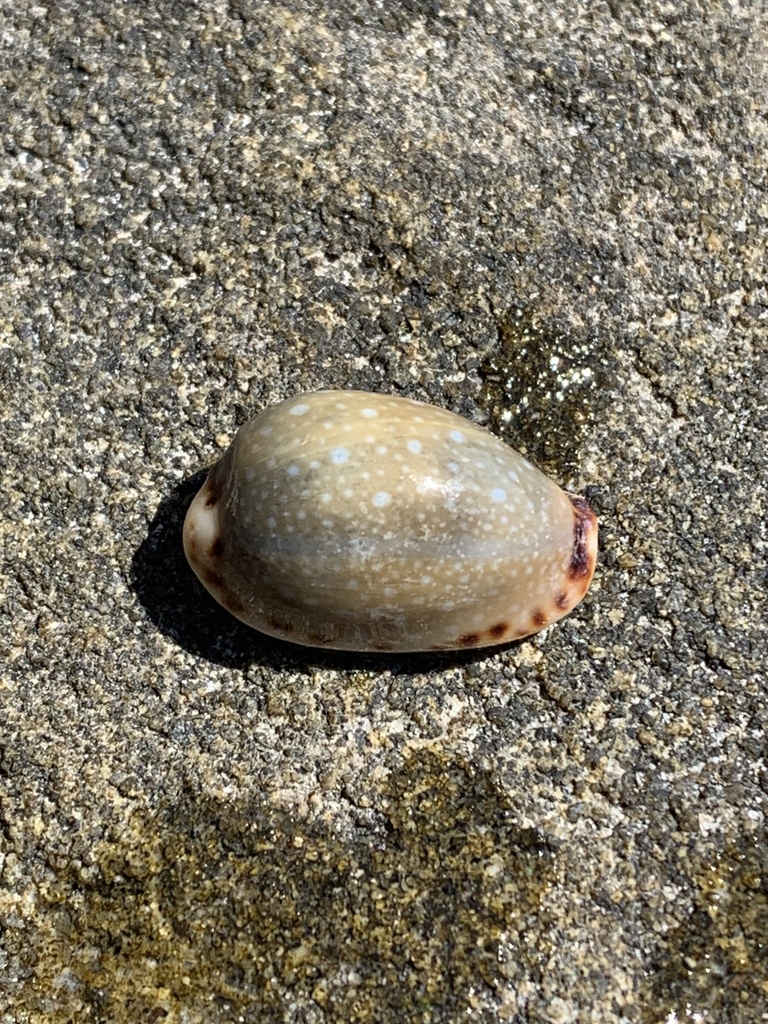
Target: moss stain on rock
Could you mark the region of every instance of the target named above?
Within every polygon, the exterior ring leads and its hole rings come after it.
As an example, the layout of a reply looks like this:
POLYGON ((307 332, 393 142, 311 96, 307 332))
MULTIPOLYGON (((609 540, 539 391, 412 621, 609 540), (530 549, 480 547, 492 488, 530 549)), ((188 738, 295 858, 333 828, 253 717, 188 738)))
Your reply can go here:
POLYGON ((646 1024, 667 1021, 674 1013, 680 1021, 691 1019, 722 1024, 749 1024, 768 1019, 768 844, 764 833, 746 836, 741 844, 729 844, 715 861, 700 860, 692 864, 694 888, 693 906, 690 916, 667 935, 648 975, 647 991, 640 1004, 647 1008, 642 1020, 646 1024))
POLYGON ((543 324, 529 310, 513 309, 497 320, 498 344, 482 364, 483 394, 480 404, 489 410, 491 429, 514 447, 524 451, 528 457, 546 471, 561 476, 579 471, 579 450, 602 411, 603 396, 614 393, 606 385, 611 360, 606 345, 595 338, 577 338, 551 324, 543 324))
POLYGON ((555 855, 539 834, 514 824, 516 815, 490 774, 432 751, 418 751, 387 780, 375 812, 376 824, 345 842, 326 821, 307 824, 265 803, 225 804, 195 794, 153 815, 134 814, 122 833, 94 847, 92 866, 70 864, 54 887, 41 887, 35 924, 7 931, 10 955, 29 976, 22 988, 24 1011, 51 1024, 85 1021, 273 1021, 294 1019, 297 1006, 308 1020, 376 1021, 383 1018, 425 1022, 455 1020, 473 1009, 494 1007, 510 998, 510 976, 528 976, 551 953, 540 918, 542 901, 555 879, 555 855))

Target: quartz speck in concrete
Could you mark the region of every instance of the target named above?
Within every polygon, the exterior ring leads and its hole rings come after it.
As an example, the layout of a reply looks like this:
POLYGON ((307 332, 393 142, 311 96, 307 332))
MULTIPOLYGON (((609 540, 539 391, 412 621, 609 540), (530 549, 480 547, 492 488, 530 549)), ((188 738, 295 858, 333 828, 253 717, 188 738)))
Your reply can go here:
POLYGON ((395 3, 123 2, 0 2, 0 276, 0 452, 3 484, 0 703, 0 1022, 409 1022, 504 1021, 544 1024, 753 1024, 768 1019, 768 845, 766 841, 766 541, 768 298, 765 274, 768 210, 766 11, 761 3, 395 3), (423 398, 488 425, 566 486, 586 493, 602 521, 598 576, 584 604, 559 626, 520 644, 466 656, 348 657, 275 643, 231 620, 198 587, 180 552, 180 521, 201 474, 249 415, 288 395, 322 387, 355 387, 423 398))

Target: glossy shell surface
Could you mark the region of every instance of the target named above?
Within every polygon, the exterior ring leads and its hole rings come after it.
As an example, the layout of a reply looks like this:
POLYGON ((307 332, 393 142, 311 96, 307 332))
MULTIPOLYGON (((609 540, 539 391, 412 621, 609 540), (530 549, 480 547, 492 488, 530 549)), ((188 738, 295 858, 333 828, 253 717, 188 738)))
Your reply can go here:
POLYGON ((529 635, 569 613, 584 596, 593 575, 597 546, 597 522, 584 500, 568 494, 524 458, 483 429, 447 411, 407 399, 353 391, 331 391, 300 395, 268 409, 240 428, 231 446, 215 465, 189 508, 184 527, 184 549, 194 572, 219 603, 244 622, 268 634, 305 645, 362 651, 412 651, 471 648, 502 643, 529 635))

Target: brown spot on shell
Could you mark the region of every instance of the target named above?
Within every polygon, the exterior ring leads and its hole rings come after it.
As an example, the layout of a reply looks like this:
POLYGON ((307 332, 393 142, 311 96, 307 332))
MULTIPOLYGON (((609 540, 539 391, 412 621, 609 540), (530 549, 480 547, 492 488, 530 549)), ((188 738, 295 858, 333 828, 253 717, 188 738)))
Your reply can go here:
POLYGON ((509 626, 507 622, 500 622, 492 626, 488 631, 488 635, 495 639, 499 639, 507 633, 509 626))
POLYGON ((217 503, 219 499, 219 494, 218 489, 214 486, 209 477, 205 485, 206 493, 204 507, 207 509, 213 508, 217 503))
POLYGON ((315 634, 308 634, 308 639, 312 645, 320 647, 329 645, 332 641, 332 638, 326 635, 315 634))
POLYGON ((217 537, 210 546, 209 555, 212 558, 216 558, 222 555, 224 550, 224 544, 221 537, 217 537))
POLYGON ((532 614, 531 620, 537 629, 541 629, 546 623, 547 619, 545 614, 542 611, 538 610, 532 614))
POLYGON ((207 586, 212 587, 223 592, 225 589, 225 582, 222 576, 215 572, 206 572, 204 575, 204 581, 207 586))
POLYGON ((480 634, 476 633, 467 633, 458 638, 458 644, 462 647, 470 647, 476 645, 480 639, 480 634))
POLYGON ((295 627, 293 623, 286 619, 280 619, 271 615, 266 621, 271 628, 283 633, 289 634, 293 632, 295 627))
POLYGON ((573 543, 572 553, 568 569, 569 577, 574 580, 583 579, 590 576, 592 569, 592 559, 590 555, 588 539, 590 530, 594 528, 596 517, 584 499, 578 496, 569 495, 575 513, 573 543))
POLYGON ((201 581, 223 606, 236 616, 245 611, 245 605, 228 587, 225 580, 221 574, 211 571, 205 571, 201 576, 201 581))
POLYGON ((568 596, 565 592, 559 592, 555 600, 555 603, 559 610, 563 610, 567 608, 569 603, 568 596))

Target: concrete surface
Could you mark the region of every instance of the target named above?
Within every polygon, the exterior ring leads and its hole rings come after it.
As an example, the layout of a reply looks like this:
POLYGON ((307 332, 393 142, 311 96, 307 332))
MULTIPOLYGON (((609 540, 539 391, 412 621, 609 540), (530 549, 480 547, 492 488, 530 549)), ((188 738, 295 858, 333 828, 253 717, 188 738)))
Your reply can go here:
POLYGON ((3 579, 0 600, 0 1022, 530 1022, 595 1024, 768 1021, 768 855, 766 843, 766 451, 768 379, 766 9, 762 2, 429 2, 132 2, 0 1, 0 332, 3 579), (349 657, 293 648, 250 633, 212 605, 182 561, 179 526, 201 472, 253 412, 298 391, 332 386, 383 390, 431 401, 490 426, 567 486, 585 492, 601 519, 601 557, 591 595, 567 621, 525 643, 470 656, 349 657))

